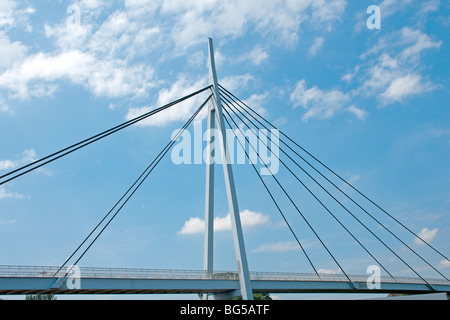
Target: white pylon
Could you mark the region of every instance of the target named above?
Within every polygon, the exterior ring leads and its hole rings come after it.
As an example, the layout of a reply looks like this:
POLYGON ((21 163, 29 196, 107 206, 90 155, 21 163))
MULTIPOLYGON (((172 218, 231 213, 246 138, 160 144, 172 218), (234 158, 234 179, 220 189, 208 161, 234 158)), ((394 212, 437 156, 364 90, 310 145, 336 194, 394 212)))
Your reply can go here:
POLYGON ((253 296, 249 272, 239 211, 232 168, 230 160, 224 121, 223 112, 218 83, 214 55, 213 40, 209 37, 209 82, 213 93, 212 102, 208 110, 208 148, 209 162, 207 163, 206 176, 205 227, 205 256, 204 261, 205 271, 209 273, 213 273, 213 230, 214 214, 213 209, 214 205, 214 163, 211 151, 213 147, 211 140, 212 138, 211 134, 214 128, 215 121, 217 121, 218 137, 221 148, 222 160, 230 215, 240 284, 242 298, 245 300, 253 300, 253 296))

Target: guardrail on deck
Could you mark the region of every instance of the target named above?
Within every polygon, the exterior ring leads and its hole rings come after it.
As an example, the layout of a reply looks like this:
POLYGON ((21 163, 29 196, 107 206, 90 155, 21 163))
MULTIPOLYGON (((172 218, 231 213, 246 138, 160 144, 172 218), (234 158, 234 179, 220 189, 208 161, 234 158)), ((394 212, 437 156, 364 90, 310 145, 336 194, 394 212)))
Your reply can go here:
MULTIPOLYGON (((176 279, 209 280, 213 279, 218 280, 238 280, 238 273, 231 271, 215 271, 212 274, 202 270, 151 269, 129 268, 111 268, 89 267, 79 267, 80 278, 100 278, 123 279, 176 279)), ((58 278, 65 277, 68 269, 64 268, 45 266, 0 266, 0 278, 58 278)), ((344 274, 320 274, 320 279, 316 274, 304 273, 272 272, 250 272, 251 280, 280 281, 324 281, 349 282, 344 274)), ((382 277, 380 282, 389 283, 424 283, 422 279, 410 277, 397 277, 394 279, 390 277, 382 277)), ((348 275, 352 282, 366 282, 368 275, 348 275)), ((429 284, 437 284, 450 285, 450 281, 443 279, 425 279, 429 284)))

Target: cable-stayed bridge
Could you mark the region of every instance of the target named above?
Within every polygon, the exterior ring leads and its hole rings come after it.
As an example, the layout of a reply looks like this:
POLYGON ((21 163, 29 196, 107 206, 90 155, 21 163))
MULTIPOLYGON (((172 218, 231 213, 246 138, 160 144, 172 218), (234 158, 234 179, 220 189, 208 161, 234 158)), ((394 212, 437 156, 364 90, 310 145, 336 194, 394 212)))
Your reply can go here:
POLYGON ((210 65, 208 86, 163 106, 10 172, 0 177, 0 186, 5 184, 109 136, 199 95, 207 96, 192 115, 148 166, 60 267, 0 265, 0 294, 26 294, 43 293, 66 294, 202 293, 218 299, 239 295, 251 300, 255 292, 283 293, 323 292, 380 293, 417 293, 450 292, 450 282, 439 267, 420 254, 392 229, 393 224, 412 236, 445 264, 450 261, 443 253, 416 234, 409 228, 280 130, 217 81, 212 40, 209 44, 210 65), (175 270, 99 268, 78 267, 81 260, 192 123, 206 107, 208 115, 205 212, 204 270, 175 270), (245 156, 266 193, 260 196, 269 199, 273 205, 272 210, 279 213, 312 273, 251 272, 248 266, 235 184, 226 128, 230 129, 245 156), (373 262, 380 272, 373 276, 348 274, 339 259, 323 238, 319 229, 313 225, 302 207, 302 200, 291 194, 271 167, 256 144, 262 145, 275 156, 280 165, 300 188, 316 202, 330 220, 335 222, 373 262), (237 264, 237 271, 214 271, 213 255, 214 217, 214 186, 215 150, 216 144, 220 147, 237 264), (287 215, 288 211, 303 223, 305 229, 313 235, 330 260, 340 271, 336 274, 325 273, 318 268, 310 252, 315 249, 305 245, 292 225, 292 215, 287 215), (362 238, 335 213, 337 207, 369 236, 370 240, 391 253, 413 277, 398 276, 389 268, 362 238), (404 254, 405 250, 423 265, 417 269, 404 254), (433 278, 425 277, 422 270, 435 274, 433 278), (257 164, 264 169, 266 174, 262 176, 257 164), (366 219, 374 223, 376 228, 367 225, 366 219), (381 222, 381 217, 389 220, 389 224, 381 222), (269 135, 268 132, 276 132, 278 136, 269 135), (282 202, 290 205, 287 210, 282 202), (400 244, 403 250, 395 249, 400 244), (358 197, 351 196, 349 190, 358 197), (256 131, 264 134, 257 136, 256 131))
MULTIPOLYGON (((79 268, 81 279, 67 277, 66 270, 58 271, 59 267, 0 266, 0 294, 44 294, 48 293, 61 294, 214 294, 216 298, 225 298, 240 292, 239 275, 236 271, 216 271, 209 273, 203 270, 176 270, 124 268, 95 268, 83 267, 79 268), (79 279, 81 285, 77 287, 76 283, 79 279)), ((426 284, 420 278, 408 277, 399 277, 395 279, 388 277, 381 277, 380 289, 374 290, 367 283, 367 275, 348 275, 350 281, 342 274, 321 274, 320 277, 312 273, 250 272, 251 285, 254 293, 392 293, 416 293, 449 292, 450 288, 449 282, 443 279, 428 279, 426 284)))

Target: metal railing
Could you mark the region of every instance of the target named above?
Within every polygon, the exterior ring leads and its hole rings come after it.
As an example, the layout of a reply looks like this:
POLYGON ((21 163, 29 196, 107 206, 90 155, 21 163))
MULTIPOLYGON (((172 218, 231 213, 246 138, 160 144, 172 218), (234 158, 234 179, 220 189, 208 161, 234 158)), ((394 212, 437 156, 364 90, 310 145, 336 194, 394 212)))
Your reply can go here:
MULTIPOLYGON (((96 278, 119 279, 178 279, 201 280, 238 280, 238 273, 233 271, 215 271, 211 273, 201 270, 152 269, 130 268, 111 268, 89 267, 79 267, 79 278, 96 278)), ((276 281, 308 281, 349 282, 344 274, 319 274, 303 273, 273 272, 250 272, 251 280, 276 281)), ((0 266, 0 278, 58 278, 65 277, 69 269, 49 266, 0 266)), ((423 280, 419 278, 407 277, 397 277, 394 279, 390 277, 382 277, 380 282, 389 283, 401 283, 424 284, 423 280)), ((348 275, 352 282, 366 282, 368 277, 367 275, 348 275)), ((425 279, 428 283, 433 284, 450 285, 450 281, 443 279, 425 279)))

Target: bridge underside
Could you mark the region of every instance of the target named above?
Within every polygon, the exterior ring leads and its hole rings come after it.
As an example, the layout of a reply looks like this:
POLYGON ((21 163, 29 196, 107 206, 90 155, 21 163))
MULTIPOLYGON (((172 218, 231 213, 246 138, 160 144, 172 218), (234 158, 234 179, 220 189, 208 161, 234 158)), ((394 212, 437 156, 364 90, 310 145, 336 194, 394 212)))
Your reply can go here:
MULTIPOLYGON (((0 295, 49 294, 99 294, 196 294, 200 293, 223 294, 240 290, 239 280, 173 279, 104 279, 82 278, 80 287, 71 290, 66 281, 62 281, 62 285, 57 285, 59 279, 55 278, 0 278, 0 295)), ((369 289, 364 282, 314 281, 288 281, 266 280, 253 280, 251 284, 254 292, 285 293, 401 293, 419 294, 438 292, 450 292, 450 285, 434 285, 403 283, 381 283, 380 289, 369 289)))

